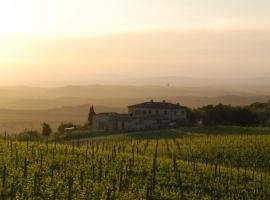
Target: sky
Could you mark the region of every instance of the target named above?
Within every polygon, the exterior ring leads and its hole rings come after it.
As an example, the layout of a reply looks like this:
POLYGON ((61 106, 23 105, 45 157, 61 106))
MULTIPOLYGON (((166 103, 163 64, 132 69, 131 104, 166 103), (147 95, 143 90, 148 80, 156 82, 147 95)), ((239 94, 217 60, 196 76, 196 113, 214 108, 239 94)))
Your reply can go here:
POLYGON ((270 49, 270 0, 146 0, 23 0, 2 0, 0 4, 0 84, 10 84, 27 83, 41 81, 55 81, 111 79, 122 77, 182 76, 195 77, 251 77, 270 76, 270 61, 268 56, 270 49))

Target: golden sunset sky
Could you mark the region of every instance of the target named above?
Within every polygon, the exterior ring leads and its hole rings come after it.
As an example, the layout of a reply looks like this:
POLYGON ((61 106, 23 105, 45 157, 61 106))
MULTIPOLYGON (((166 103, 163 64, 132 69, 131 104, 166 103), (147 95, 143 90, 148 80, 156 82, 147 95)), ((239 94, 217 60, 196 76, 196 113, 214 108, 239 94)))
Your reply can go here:
POLYGON ((234 77, 270 76, 270 0, 142 0, 1 0, 0 5, 0 84, 4 85, 42 81, 59 81, 115 78, 120 77, 183 76, 196 77, 234 77))

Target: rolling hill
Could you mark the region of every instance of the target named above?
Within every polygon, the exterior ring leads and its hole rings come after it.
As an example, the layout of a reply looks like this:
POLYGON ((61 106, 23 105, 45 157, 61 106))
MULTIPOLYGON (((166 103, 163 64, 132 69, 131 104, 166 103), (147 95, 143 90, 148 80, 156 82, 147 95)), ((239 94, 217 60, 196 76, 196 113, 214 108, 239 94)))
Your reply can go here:
POLYGON ((209 104, 216 104, 221 103, 235 105, 247 105, 256 102, 265 102, 270 99, 270 95, 243 91, 223 88, 199 87, 169 86, 157 86, 153 85, 143 86, 113 85, 91 85, 89 86, 69 86, 53 88, 46 88, 19 86, 9 87, 0 87, 0 132, 7 131, 12 133, 20 131, 25 128, 30 128, 39 130, 41 122, 49 122, 54 129, 62 122, 71 122, 83 124, 87 121, 87 116, 90 105, 94 105, 97 112, 106 112, 110 111, 125 112, 128 105, 151 100, 160 101, 165 100, 193 108, 209 104))

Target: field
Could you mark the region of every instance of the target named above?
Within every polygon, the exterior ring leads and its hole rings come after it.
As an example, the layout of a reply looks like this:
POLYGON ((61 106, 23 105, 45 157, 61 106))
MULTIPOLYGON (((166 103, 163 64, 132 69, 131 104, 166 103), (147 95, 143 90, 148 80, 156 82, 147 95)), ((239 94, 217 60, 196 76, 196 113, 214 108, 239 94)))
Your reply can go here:
POLYGON ((104 199, 108 200, 115 199, 232 199, 270 199, 270 129, 214 127, 216 128, 190 128, 139 133, 134 133, 95 137, 79 140, 71 140, 64 144, 57 142, 44 143, 38 142, 20 142, 4 138, 0 139, 0 162, 1 178, 0 187, 2 199, 104 199))

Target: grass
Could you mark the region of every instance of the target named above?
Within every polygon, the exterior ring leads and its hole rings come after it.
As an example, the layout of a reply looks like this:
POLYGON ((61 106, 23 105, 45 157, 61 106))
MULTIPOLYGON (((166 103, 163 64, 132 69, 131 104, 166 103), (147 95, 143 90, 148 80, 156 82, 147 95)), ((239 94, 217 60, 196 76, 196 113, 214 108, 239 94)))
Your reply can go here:
POLYGON ((171 139, 180 138, 185 136, 208 135, 266 135, 270 134, 270 128, 254 127, 247 127, 225 126, 220 126, 206 127, 195 126, 191 127, 184 127, 173 129, 156 130, 146 131, 130 132, 108 131, 75 131, 67 134, 59 139, 60 141, 79 140, 84 140, 97 138, 112 137, 120 137, 118 136, 126 137, 130 137, 136 139, 171 139))

